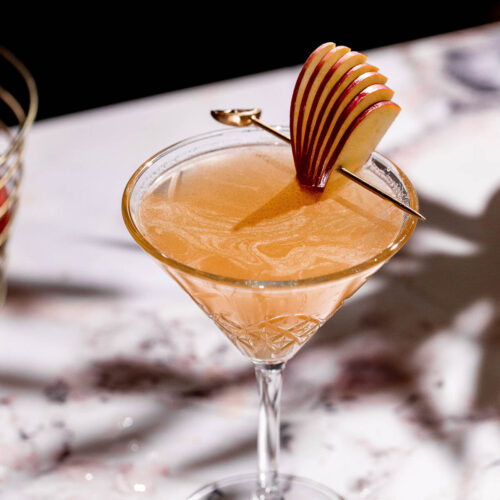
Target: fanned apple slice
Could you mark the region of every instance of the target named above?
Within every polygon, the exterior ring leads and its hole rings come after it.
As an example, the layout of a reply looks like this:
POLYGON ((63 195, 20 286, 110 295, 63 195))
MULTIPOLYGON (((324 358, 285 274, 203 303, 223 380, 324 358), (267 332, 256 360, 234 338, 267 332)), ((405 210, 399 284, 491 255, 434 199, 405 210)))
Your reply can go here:
MULTIPOLYGON (((338 167, 337 159, 347 157, 341 154, 344 146, 354 147, 352 137, 358 137, 360 132, 353 133, 355 123, 368 137, 363 144, 374 144, 366 156, 362 146, 358 152, 365 159, 372 151, 387 129, 381 126, 373 131, 363 123, 365 116, 367 123, 382 123, 386 119, 388 128, 400 108, 391 101, 394 92, 385 85, 387 78, 378 72, 378 68, 366 63, 366 55, 351 50, 342 46, 336 47, 332 42, 320 46, 309 56, 300 73, 293 92, 290 114, 291 145, 298 179, 301 184, 315 188, 322 189, 333 169, 338 167)), ((343 170, 344 175, 350 175, 347 171, 343 170)))
POLYGON ((308 148, 303 152, 307 153, 312 142, 310 139, 316 137, 320 124, 324 123, 325 116, 325 111, 338 96, 342 94, 345 89, 358 77, 365 73, 372 72, 377 72, 378 68, 370 64, 362 63, 354 66, 347 70, 338 80, 331 78, 323 86, 317 94, 311 106, 313 113, 309 113, 309 117, 307 123, 306 128, 308 135, 307 142, 308 148))
POLYGON ((299 107, 303 96, 304 90, 311 75, 317 65, 326 54, 335 47, 335 43, 328 42, 318 47, 308 58, 303 66, 296 82, 292 97, 291 105, 290 122, 291 136, 293 143, 297 143, 297 136, 296 136, 298 116, 299 107))
MULTIPOLYGON (((311 145, 307 153, 310 160, 311 164, 315 164, 324 152, 324 148, 330 146, 328 142, 332 134, 337 134, 339 124, 341 123, 341 117, 344 118, 343 112, 356 97, 362 92, 376 84, 383 84, 388 80, 385 76, 376 72, 365 72, 349 84, 339 96, 338 93, 331 106, 329 112, 322 117, 321 124, 317 127, 316 132, 311 140, 311 145)), ((384 98, 383 100, 390 100, 384 98)))
POLYGON ((351 51, 347 46, 337 46, 324 55, 312 72, 307 82, 304 79, 305 86, 301 102, 298 109, 297 132, 297 152, 300 156, 304 144, 306 129, 305 124, 307 123, 314 99, 320 94, 324 86, 329 79, 329 74, 332 69, 341 58, 351 51))
POLYGON ((323 167, 329 163, 339 142, 351 124, 361 113, 374 104, 381 101, 390 101, 394 94, 393 90, 382 84, 375 84, 367 87, 355 95, 349 103, 345 106, 336 123, 332 131, 325 138, 319 149, 320 153, 311 159, 315 172, 319 172, 323 167))
POLYGON ((340 140, 328 164, 325 165, 318 182, 317 187, 324 188, 332 172, 342 167, 353 172, 360 168, 368 159, 397 116, 401 109, 398 105, 391 101, 379 101, 366 109, 354 119, 340 140))
MULTIPOLYGON (((324 77, 313 99, 309 104, 311 109, 308 112, 308 116, 311 117, 311 111, 316 110, 321 106, 326 106, 328 109, 328 103, 330 103, 333 90, 346 74, 350 70, 357 65, 362 64, 367 60, 365 55, 355 51, 349 51, 337 61, 337 62, 324 77)), ((311 128, 313 121, 308 118, 304 128, 305 131, 304 144, 297 144, 297 157, 304 157, 305 153, 309 148, 309 143, 311 135, 311 128)))

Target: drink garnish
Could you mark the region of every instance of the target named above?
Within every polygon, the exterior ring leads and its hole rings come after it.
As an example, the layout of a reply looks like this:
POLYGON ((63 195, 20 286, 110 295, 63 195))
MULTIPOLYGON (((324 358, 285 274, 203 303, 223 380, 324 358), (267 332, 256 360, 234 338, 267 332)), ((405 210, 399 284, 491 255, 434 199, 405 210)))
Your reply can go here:
POLYGON ((357 184, 390 202, 407 213, 426 220, 422 214, 358 176, 354 172, 364 165, 399 113, 401 109, 392 99, 394 92, 385 85, 387 78, 378 72, 378 68, 366 62, 368 56, 328 41, 312 52, 301 69, 293 91, 290 113, 290 137, 260 120, 261 109, 245 109, 211 110, 212 117, 221 123, 238 127, 255 125, 291 144, 298 182, 303 186, 323 191, 333 171, 338 172, 357 184))
POLYGON ((393 91, 385 85, 387 78, 378 72, 377 68, 365 63, 367 56, 341 46, 342 57, 335 59, 340 48, 332 43, 325 43, 312 52, 304 64, 295 85, 291 103, 290 118, 291 143, 298 180, 303 185, 323 189, 333 171, 343 169, 353 172, 365 163, 400 111, 400 107, 392 101, 393 91))

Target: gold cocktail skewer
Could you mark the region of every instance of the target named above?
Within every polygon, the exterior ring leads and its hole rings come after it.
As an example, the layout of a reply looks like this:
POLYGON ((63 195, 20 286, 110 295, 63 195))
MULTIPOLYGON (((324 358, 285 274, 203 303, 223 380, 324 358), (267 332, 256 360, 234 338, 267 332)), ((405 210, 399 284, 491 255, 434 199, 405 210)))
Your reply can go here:
MULTIPOLYGON (((223 124, 239 127, 245 127, 253 124, 263 129, 284 141, 290 143, 290 137, 271 127, 260 120, 261 111, 258 107, 251 109, 211 110, 212 117, 223 124)), ((417 217, 422 220, 425 220, 425 217, 417 211, 401 202, 375 186, 364 180, 345 168, 340 167, 337 171, 364 188, 369 190, 380 197, 394 204, 395 206, 409 214, 417 217)))

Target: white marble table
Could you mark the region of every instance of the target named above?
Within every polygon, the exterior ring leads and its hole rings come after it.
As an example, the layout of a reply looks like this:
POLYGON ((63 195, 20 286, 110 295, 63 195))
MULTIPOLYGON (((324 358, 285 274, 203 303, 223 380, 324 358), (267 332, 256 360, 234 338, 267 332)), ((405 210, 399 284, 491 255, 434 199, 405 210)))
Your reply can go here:
MULTIPOLYGON (((172 281, 133 243, 120 219, 120 194, 130 174, 146 158, 169 143, 220 126, 208 117, 210 108, 261 106, 266 122, 287 124, 289 98, 299 68, 289 68, 36 123, 29 140, 22 205, 9 248, 9 296, 0 316, 0 498, 9 500, 182 499, 207 481, 255 469, 257 394, 251 367, 172 281)), ((499 24, 372 51, 369 58, 387 75, 403 111, 379 147, 402 166, 417 186, 428 222, 419 225, 410 243, 327 323, 317 336, 289 363, 284 386, 282 470, 322 481, 352 500, 499 500, 500 494, 500 324, 499 320, 500 204, 500 32, 499 24)))

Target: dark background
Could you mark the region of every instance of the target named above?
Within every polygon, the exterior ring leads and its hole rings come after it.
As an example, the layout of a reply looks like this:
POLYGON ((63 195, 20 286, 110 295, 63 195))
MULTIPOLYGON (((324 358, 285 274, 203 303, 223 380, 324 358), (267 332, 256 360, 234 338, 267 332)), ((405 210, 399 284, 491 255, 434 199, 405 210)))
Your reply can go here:
POLYGON ((137 98, 282 67, 302 64, 312 50, 325 41, 332 41, 361 51, 372 48, 467 28, 500 20, 500 1, 463 2, 462 6, 437 2, 400 3, 394 8, 384 1, 344 4, 340 2, 287 4, 268 2, 266 7, 241 3, 222 10, 215 4, 203 9, 193 4, 165 4, 133 4, 133 8, 105 13, 86 4, 72 5, 71 11, 58 11, 27 14, 21 10, 5 15, 0 33, 0 42, 22 59, 36 78, 40 97, 38 120, 137 98), (273 5, 287 11, 270 12, 273 5), (20 21, 9 23, 4 21, 15 18, 20 21))

